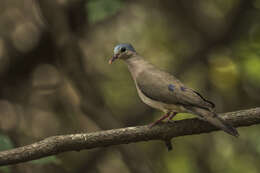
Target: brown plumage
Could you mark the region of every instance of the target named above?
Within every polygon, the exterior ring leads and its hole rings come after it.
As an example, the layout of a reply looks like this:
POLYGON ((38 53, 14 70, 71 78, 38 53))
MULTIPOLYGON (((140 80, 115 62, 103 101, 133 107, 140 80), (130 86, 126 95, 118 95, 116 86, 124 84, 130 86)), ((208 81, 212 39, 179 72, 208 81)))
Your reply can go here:
MULTIPOLYGON (((152 107, 163 111, 167 114, 158 121, 160 121, 167 117, 171 115, 172 112, 178 112, 176 113, 186 112, 195 114, 212 124, 223 130, 228 133, 234 136, 239 136, 237 130, 230 125, 215 113, 214 108, 214 104, 206 99, 200 94, 192 89, 186 86, 182 83, 176 78, 172 75, 168 73, 157 68, 143 59, 142 57, 137 54, 132 46, 127 44, 122 44, 115 47, 114 51, 114 55, 110 63, 117 59, 123 59, 126 63, 134 81, 138 92, 139 96, 143 102, 152 107)), ((157 123, 156 121, 152 126, 157 123)))

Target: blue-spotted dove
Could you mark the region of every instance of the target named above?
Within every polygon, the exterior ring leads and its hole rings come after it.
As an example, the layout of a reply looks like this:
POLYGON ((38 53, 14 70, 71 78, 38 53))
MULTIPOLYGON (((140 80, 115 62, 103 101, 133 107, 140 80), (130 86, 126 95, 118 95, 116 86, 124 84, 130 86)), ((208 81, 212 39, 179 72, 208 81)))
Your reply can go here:
POLYGON ((135 50, 132 45, 128 44, 120 44, 114 47, 114 55, 109 61, 110 65, 117 59, 121 59, 125 61, 131 74, 136 86, 138 94, 142 101, 146 104, 152 107, 160 110, 166 113, 158 120, 150 125, 150 128, 163 120, 167 118, 171 119, 178 113, 191 113, 197 115, 201 118, 230 134, 234 136, 239 136, 238 131, 226 122, 219 116, 215 113, 214 108, 214 104, 206 99, 200 94, 192 89, 186 86, 182 83, 176 78, 172 75, 155 67, 155 66, 144 60, 135 50))

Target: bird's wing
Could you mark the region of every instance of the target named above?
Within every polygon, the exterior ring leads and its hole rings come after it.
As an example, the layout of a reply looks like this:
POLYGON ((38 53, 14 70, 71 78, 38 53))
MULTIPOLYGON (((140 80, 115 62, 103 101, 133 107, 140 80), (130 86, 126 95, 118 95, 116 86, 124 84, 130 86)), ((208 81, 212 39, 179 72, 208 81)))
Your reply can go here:
POLYGON ((189 88, 184 86, 180 81, 170 74, 160 70, 153 68, 154 69, 149 69, 145 70, 138 75, 136 77, 136 81, 137 87, 141 90, 143 94, 153 100, 154 100, 168 104, 172 104, 188 106, 195 106, 203 108, 210 109, 214 107, 214 104, 211 102, 202 97, 199 93, 189 88))

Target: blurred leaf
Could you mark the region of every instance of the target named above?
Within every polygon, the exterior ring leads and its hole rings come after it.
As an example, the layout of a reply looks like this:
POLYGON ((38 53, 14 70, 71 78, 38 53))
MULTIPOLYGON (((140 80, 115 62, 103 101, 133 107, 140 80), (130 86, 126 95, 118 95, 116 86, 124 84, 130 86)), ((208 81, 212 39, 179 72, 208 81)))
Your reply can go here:
POLYGON ((195 169, 195 167, 192 163, 192 158, 190 157, 184 152, 183 154, 178 154, 178 156, 177 156, 172 157, 166 156, 166 164, 169 171, 170 172, 177 172, 186 173, 197 172, 193 170, 195 169))
POLYGON ((212 83, 217 87, 221 89, 226 90, 233 89, 236 85, 238 80, 239 74, 238 75, 239 72, 236 65, 229 56, 225 55, 213 55, 211 61, 211 67, 210 72, 212 83))
POLYGON ((260 67, 260 57, 259 57, 255 55, 253 55, 249 56, 249 57, 245 59, 244 64, 244 69, 246 74, 246 78, 248 78, 251 83, 252 81, 252 83, 257 85, 260 86, 260 75, 259 71, 260 67))
POLYGON ((235 158, 230 160, 231 163, 230 164, 228 168, 230 170, 226 172, 245 173, 243 172, 250 173, 255 173, 260 172, 257 169, 257 168, 253 161, 252 155, 249 155, 246 153, 242 155, 244 156, 242 157, 241 158, 239 154, 239 157, 235 157, 235 158))
POLYGON ((214 0, 214 2, 219 9, 221 9, 222 13, 226 14, 225 15, 233 9, 235 5, 236 6, 239 2, 240 4, 239 0, 227 0, 229 1, 225 0, 214 0))
POLYGON ((8 136, 1 134, 0 135, 0 151, 10 149, 14 147, 13 143, 12 142, 8 136))
POLYGON ((253 4, 255 8, 260 9, 260 0, 254 0, 253 4))
MULTIPOLYGON (((0 135, 0 151, 10 149, 14 147, 13 143, 12 142, 8 136, 1 134, 0 135)), ((0 167, 0 171, 4 173, 8 173, 12 171, 11 170, 9 166, 3 166, 5 167, 0 167)))
POLYGON ((89 18, 90 23, 94 23, 104 19, 107 17, 112 15, 116 13, 122 6, 122 0, 109 0, 111 1, 103 0, 92 0, 88 2, 87 6, 89 18))
POLYGON ((6 173, 10 173, 11 171, 10 167, 8 166, 2 166, 4 167, 0 167, 0 172, 6 173))
POLYGON ((253 25, 250 30, 249 35, 250 40, 251 44, 254 43, 252 44, 256 44, 251 46, 253 46, 259 48, 260 40, 260 25, 257 23, 253 25))

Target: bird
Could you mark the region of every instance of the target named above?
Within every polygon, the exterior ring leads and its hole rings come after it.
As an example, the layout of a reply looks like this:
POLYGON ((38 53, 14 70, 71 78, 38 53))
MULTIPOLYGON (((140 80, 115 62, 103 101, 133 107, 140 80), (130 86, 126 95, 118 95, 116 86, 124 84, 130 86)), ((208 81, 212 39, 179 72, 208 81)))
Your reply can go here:
POLYGON ((112 58, 109 59, 109 64, 111 64, 118 59, 123 60, 126 64, 130 72, 135 84, 137 91, 140 98, 144 103, 153 108, 160 110, 165 113, 165 114, 156 121, 149 125, 150 129, 165 119, 171 120, 176 114, 181 113, 189 113, 197 115, 201 119, 206 121, 227 133, 233 136, 238 137, 239 135, 238 131, 217 114, 214 109, 215 107, 214 103, 206 99, 198 92, 186 86, 179 80, 171 74, 156 67, 152 64, 147 61, 140 55, 136 51, 132 45, 127 43, 122 43, 115 46, 114 49, 112 58))

